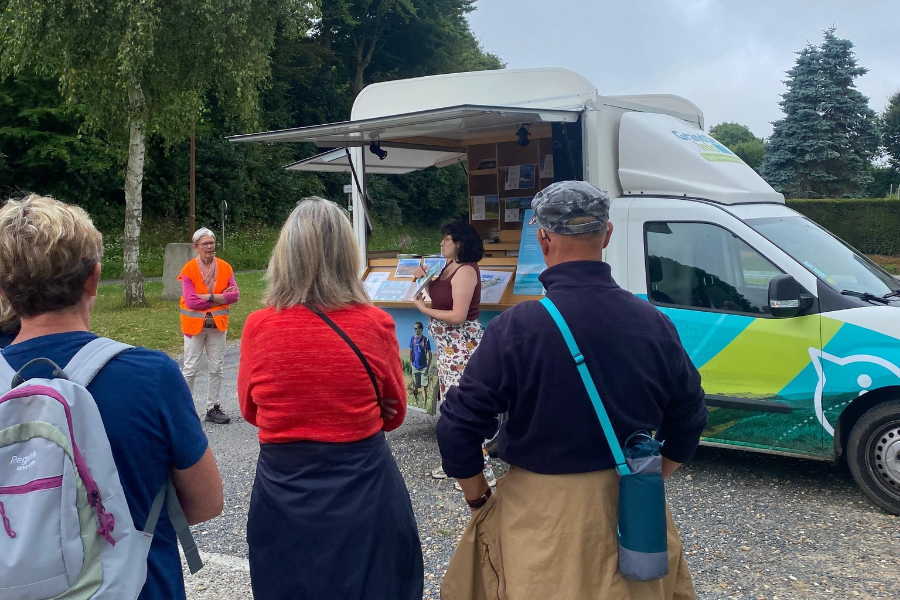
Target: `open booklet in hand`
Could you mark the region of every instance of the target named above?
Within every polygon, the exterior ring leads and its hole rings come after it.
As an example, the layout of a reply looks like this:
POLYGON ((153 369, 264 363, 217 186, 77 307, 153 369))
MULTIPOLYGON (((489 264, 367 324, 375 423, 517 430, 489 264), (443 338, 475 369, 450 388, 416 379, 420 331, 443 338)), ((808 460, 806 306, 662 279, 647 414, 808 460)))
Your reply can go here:
POLYGON ((436 276, 438 275, 443 267, 443 265, 436 262, 429 265, 426 263, 427 270, 424 276, 416 280, 416 288, 410 298, 414 298, 423 292, 428 283, 436 276))

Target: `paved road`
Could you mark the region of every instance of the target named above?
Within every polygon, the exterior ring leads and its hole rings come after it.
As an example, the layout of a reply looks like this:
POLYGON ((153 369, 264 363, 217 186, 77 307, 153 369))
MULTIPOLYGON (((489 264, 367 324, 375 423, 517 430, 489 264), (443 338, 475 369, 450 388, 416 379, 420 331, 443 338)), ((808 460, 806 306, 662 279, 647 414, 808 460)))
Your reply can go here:
MULTIPOLYGON (((694 459, 672 477, 667 485, 670 506, 682 532, 688 559, 700 599, 861 599, 882 600, 900 597, 900 520, 873 507, 857 489, 845 469, 830 464, 701 447, 694 459)), ((250 598, 245 525, 258 447, 255 429, 239 417, 236 395, 237 346, 227 351, 223 407, 235 420, 227 427, 204 423, 225 482, 225 511, 222 517, 194 528, 202 554, 207 557, 207 568, 186 579, 189 600, 250 598)), ((435 417, 411 412, 404 426, 387 436, 412 496, 426 563, 426 598, 436 598, 439 582, 469 512, 450 482, 432 480, 428 473, 439 460, 434 434, 435 417)), ((206 388, 202 376, 196 390, 198 411, 203 408, 206 388)))

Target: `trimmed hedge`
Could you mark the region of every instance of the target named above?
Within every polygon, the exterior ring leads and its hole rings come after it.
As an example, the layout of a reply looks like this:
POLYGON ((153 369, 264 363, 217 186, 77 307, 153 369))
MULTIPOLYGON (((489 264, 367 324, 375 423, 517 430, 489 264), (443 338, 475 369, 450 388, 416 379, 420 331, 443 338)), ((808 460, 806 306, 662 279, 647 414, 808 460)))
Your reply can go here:
POLYGON ((799 212, 833 233, 858 250, 866 254, 900 255, 900 200, 880 198, 864 198, 862 199, 790 199, 786 201, 787 206, 799 212))

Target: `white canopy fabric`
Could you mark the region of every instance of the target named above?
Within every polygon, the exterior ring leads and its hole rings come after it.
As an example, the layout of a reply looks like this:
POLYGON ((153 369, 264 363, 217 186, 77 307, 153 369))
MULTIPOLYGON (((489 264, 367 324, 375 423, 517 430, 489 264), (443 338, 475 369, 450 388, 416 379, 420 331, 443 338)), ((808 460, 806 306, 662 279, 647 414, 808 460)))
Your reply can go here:
POLYGON ((311 142, 320 147, 331 148, 358 146, 368 146, 371 142, 396 140, 414 143, 430 143, 435 140, 444 145, 459 145, 460 140, 495 137, 499 135, 513 135, 520 124, 527 123, 576 122, 581 110, 570 110, 462 105, 458 106, 355 121, 350 121, 260 133, 232 136, 227 139, 233 142, 277 143, 282 142, 311 142))
MULTIPOLYGON (((398 175, 412 172, 434 166, 438 168, 464 161, 466 157, 466 148, 443 148, 437 147, 426 149, 418 147, 395 147, 386 144, 381 147, 388 154, 383 161, 367 149, 363 149, 365 164, 365 173, 370 174, 398 175)), ((347 151, 340 147, 285 166, 286 170, 309 172, 351 172, 347 151)))

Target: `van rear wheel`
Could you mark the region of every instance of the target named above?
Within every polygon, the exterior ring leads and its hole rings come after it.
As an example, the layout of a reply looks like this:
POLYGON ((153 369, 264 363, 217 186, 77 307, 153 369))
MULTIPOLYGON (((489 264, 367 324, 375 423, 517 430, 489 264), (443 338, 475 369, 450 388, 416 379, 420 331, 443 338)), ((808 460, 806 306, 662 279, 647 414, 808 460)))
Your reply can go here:
POLYGON ((851 430, 847 448, 848 465, 855 481, 869 498, 880 507, 893 514, 900 514, 900 400, 893 400, 875 406, 862 415, 851 430))

